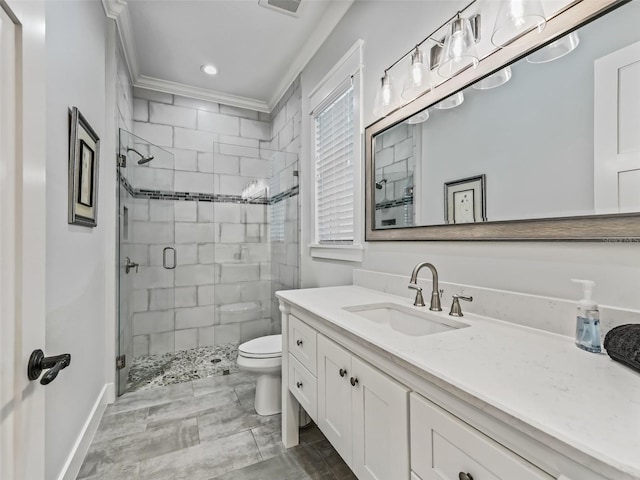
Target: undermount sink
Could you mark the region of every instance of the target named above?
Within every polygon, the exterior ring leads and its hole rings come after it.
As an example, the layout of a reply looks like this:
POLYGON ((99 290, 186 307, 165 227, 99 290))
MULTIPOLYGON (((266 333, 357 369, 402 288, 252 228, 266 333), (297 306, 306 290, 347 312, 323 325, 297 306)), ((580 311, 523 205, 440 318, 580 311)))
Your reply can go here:
POLYGON ((379 304, 374 304, 345 307, 343 309, 363 318, 379 324, 386 325, 393 330, 408 336, 424 336, 467 327, 468 325, 452 319, 441 318, 426 312, 418 312, 413 309, 391 303, 383 303, 379 304))

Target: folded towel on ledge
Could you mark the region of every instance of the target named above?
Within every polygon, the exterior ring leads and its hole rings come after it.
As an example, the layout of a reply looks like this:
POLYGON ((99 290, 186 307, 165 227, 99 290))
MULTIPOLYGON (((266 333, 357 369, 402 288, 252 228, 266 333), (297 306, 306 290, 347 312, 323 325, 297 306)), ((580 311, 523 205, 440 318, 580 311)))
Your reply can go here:
POLYGON ((604 347, 609 355, 612 359, 624 364, 640 373, 640 324, 629 324, 619 326, 612 329, 606 334, 604 341, 604 347))

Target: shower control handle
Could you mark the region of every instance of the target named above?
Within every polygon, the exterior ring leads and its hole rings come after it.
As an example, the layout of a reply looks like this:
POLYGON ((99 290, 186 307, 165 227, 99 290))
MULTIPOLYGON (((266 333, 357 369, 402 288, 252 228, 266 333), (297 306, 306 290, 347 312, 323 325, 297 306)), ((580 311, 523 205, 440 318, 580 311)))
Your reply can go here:
POLYGON ((175 248, 171 247, 165 247, 163 250, 163 268, 171 270, 176 268, 177 260, 176 252, 175 248), (168 251, 172 253, 172 266, 169 266, 169 265, 167 261, 167 255, 168 251))
POLYGON ((139 264, 131 261, 130 257, 126 257, 125 266, 125 274, 129 274, 134 267, 137 274, 139 270, 139 264))

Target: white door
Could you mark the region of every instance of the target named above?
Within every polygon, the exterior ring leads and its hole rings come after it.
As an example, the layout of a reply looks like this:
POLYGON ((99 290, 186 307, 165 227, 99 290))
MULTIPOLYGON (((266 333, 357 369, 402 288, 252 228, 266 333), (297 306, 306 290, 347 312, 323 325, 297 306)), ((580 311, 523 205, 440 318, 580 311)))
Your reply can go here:
POLYGON ((359 480, 409 480, 410 472, 408 411, 409 393, 407 389, 362 361, 354 357, 352 361, 353 379, 357 380, 352 388, 353 442, 353 462, 352 469, 359 480))
POLYGON ((351 371, 351 355, 332 341, 319 334, 317 347, 318 357, 318 426, 347 464, 351 467, 352 459, 352 443, 351 386, 349 382, 351 371))
POLYGON ((44 387, 27 379, 27 362, 32 350, 44 347, 45 328, 44 317, 45 156, 44 91, 44 2, 16 2, 0 3, 0 478, 10 480, 43 480, 44 473, 44 387))
POLYGON ((640 211, 640 134, 640 57, 640 41, 621 49, 595 61, 594 132, 594 161, 595 214, 634 212, 640 211))

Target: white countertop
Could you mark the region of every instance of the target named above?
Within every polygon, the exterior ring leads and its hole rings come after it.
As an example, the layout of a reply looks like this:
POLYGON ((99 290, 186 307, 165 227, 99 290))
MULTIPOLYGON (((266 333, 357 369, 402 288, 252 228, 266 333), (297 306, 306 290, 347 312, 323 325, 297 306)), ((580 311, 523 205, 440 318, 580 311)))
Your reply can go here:
POLYGON ((276 292, 279 298, 324 319, 374 345, 477 400, 477 406, 489 405, 549 436, 558 440, 617 470, 627 478, 640 478, 640 374, 613 361, 605 354, 592 354, 578 349, 570 338, 470 314, 457 320, 471 327, 420 337, 410 337, 346 311, 342 307, 388 302, 399 304, 448 319, 448 305, 443 305, 443 312, 429 312, 428 307, 413 307, 411 300, 356 286, 344 286, 276 292))

